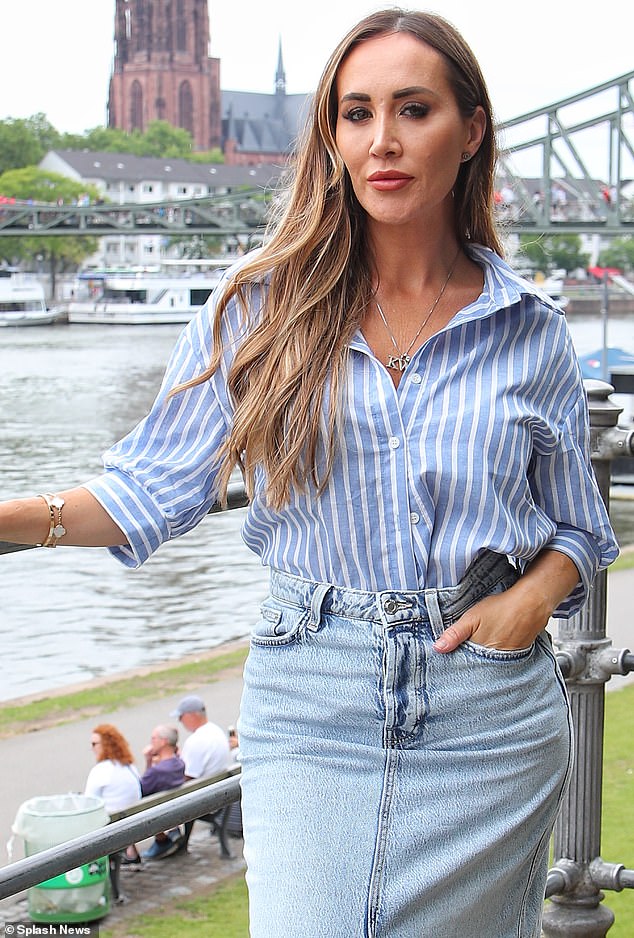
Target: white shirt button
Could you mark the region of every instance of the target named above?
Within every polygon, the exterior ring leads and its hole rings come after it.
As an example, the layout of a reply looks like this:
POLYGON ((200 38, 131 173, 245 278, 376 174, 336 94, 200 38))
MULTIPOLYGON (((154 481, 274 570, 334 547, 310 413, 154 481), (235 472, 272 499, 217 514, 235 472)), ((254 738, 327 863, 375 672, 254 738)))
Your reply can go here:
POLYGON ((419 514, 416 512, 411 512, 410 515, 410 521, 412 524, 416 524, 419 522, 420 518, 419 514))
POLYGON ((389 440, 389 446, 391 449, 395 449, 399 448, 400 444, 399 438, 395 437, 390 437, 389 440))
POLYGON ((411 377, 411 381, 412 383, 417 385, 421 383, 422 379, 421 375, 417 373, 414 373, 411 377))

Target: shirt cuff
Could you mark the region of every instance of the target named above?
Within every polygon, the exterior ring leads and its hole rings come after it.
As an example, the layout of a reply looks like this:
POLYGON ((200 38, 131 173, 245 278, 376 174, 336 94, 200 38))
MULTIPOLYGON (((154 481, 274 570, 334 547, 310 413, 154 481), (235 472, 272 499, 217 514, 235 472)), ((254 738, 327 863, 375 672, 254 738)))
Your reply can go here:
POLYGON ((107 470, 104 474, 82 484, 93 495, 126 536, 127 544, 108 548, 113 557, 128 567, 139 568, 162 544, 170 539, 170 531, 168 523, 147 491, 132 478, 116 470, 107 470))
POLYGON ((545 550, 555 550, 567 556, 576 566, 580 577, 579 582, 572 591, 562 602, 553 613, 553 618, 569 618, 578 612, 588 599, 593 582, 600 568, 606 566, 618 555, 618 548, 614 552, 614 557, 609 559, 603 555, 599 544, 595 539, 584 532, 573 528, 560 528, 550 542, 545 546, 545 550))

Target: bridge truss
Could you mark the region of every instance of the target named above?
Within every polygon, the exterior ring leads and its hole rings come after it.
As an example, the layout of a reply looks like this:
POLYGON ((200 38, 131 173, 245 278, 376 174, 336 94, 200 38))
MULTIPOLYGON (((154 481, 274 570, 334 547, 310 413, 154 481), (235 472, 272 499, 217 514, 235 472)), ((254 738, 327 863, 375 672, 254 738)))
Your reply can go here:
POLYGON ((510 202, 500 199, 499 212, 514 230, 530 229, 550 234, 567 232, 586 233, 597 230, 607 235, 623 234, 634 229, 634 70, 615 79, 500 124, 498 130, 500 151, 499 168, 500 193, 507 189, 515 196, 510 202))
POLYGON ((185 200, 122 204, 58 205, 32 203, 0 204, 0 236, 69 235, 102 236, 116 234, 211 235, 256 237, 263 232, 266 221, 268 199, 262 190, 252 189, 226 195, 185 200))
MULTIPOLYGON (((634 231, 634 71, 562 100, 501 123, 497 128, 500 146, 497 199, 499 219, 508 232, 563 233, 601 233, 609 237, 634 231)), ((152 203, 115 205, 111 202, 97 205, 0 204, 0 236, 141 234, 243 236, 248 244, 263 236, 270 195, 262 190, 247 190, 229 195, 152 203)))

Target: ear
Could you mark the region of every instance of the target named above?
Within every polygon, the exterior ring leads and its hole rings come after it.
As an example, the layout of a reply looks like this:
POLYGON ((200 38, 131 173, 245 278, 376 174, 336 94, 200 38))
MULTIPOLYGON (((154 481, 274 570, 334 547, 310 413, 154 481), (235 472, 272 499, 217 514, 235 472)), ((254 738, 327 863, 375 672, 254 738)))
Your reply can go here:
POLYGON ((466 128, 467 132, 467 136, 465 142, 465 151, 468 151, 473 157, 481 145, 486 130, 487 120, 485 112, 482 106, 477 106, 472 116, 468 119, 466 128))

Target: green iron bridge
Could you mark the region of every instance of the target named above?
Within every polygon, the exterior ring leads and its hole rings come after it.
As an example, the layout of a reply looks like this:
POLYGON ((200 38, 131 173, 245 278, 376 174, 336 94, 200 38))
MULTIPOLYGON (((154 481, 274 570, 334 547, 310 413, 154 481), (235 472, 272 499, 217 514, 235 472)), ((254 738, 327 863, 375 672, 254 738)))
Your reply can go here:
MULTIPOLYGON (((634 70, 617 78, 497 125, 500 153, 496 198, 499 220, 510 233, 530 231, 540 234, 597 232, 610 237, 634 231, 634 70)), ((0 205, 0 236, 144 234, 242 236, 251 241, 263 236, 271 194, 254 188, 228 195, 216 195, 196 199, 127 204, 60 205, 20 203, 0 205)))

